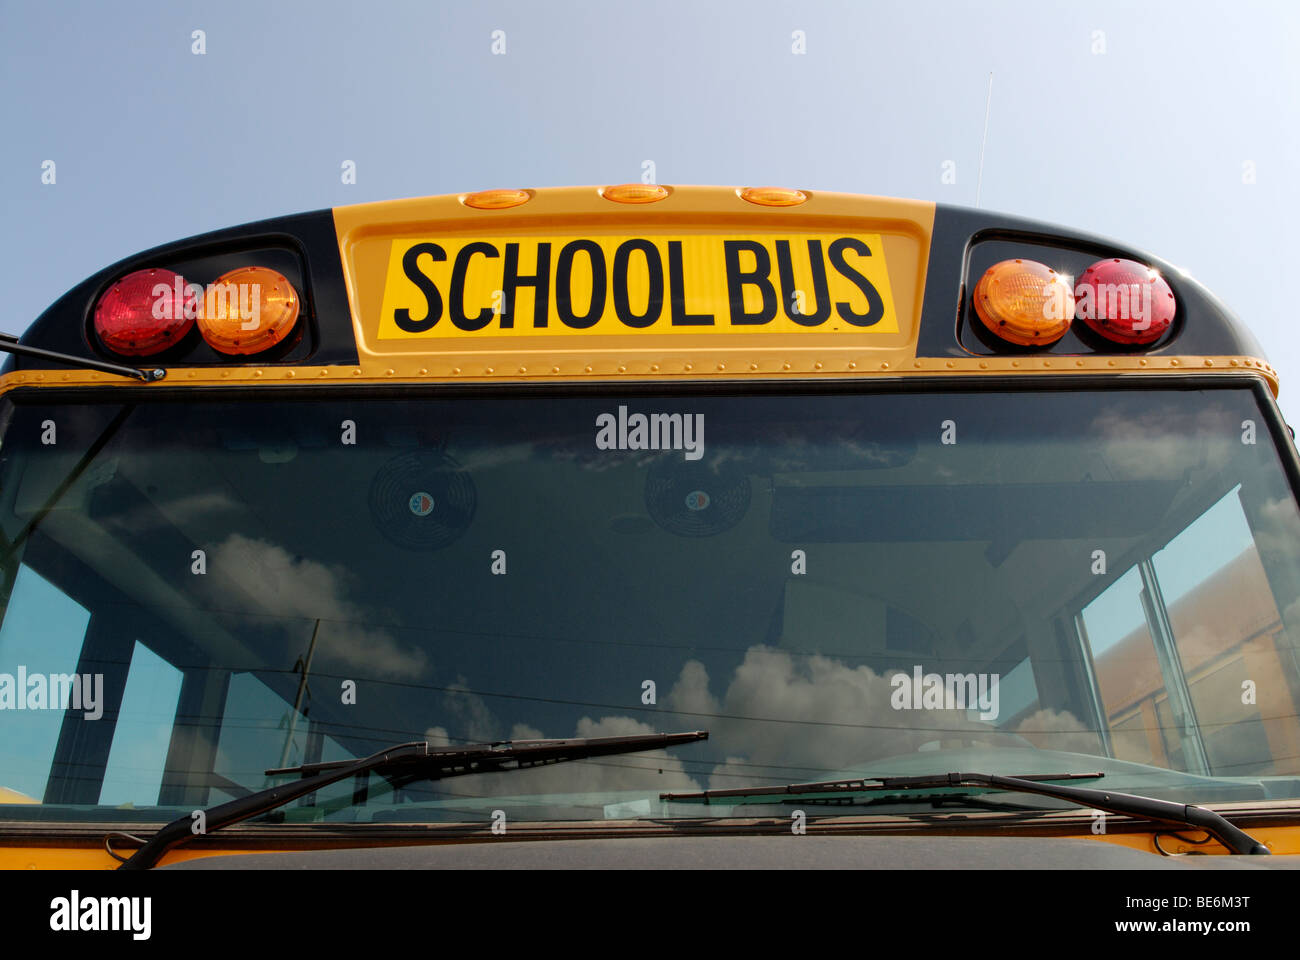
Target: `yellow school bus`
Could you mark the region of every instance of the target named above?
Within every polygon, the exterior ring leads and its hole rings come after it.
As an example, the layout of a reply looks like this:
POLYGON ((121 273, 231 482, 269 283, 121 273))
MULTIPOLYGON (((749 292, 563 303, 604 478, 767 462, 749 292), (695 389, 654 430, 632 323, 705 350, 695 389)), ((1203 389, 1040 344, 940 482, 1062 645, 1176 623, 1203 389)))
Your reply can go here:
POLYGON ((632 185, 489 191, 342 207, 222 230, 134 255, 81 282, 2 349, 11 355, 0 379, 0 867, 45 868, 583 865, 1140 867, 1186 853, 1283 866, 1300 853, 1300 460, 1275 401, 1279 379, 1246 329, 1203 286, 1165 262, 1102 237, 982 211, 803 189, 632 185))

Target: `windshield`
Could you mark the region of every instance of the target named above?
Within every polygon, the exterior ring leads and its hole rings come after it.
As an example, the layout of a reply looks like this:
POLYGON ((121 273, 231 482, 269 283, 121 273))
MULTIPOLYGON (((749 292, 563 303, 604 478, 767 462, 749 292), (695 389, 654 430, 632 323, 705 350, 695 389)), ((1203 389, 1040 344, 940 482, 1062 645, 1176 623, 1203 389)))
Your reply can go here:
POLYGON ((412 739, 441 744, 709 730, 709 740, 665 750, 401 785, 377 775, 324 789, 271 818, 368 822, 599 819, 701 816, 700 807, 661 801, 660 794, 862 776, 904 776, 966 770, 1013 775, 1105 771, 1104 786, 1185 802, 1300 796, 1300 681, 1295 640, 1300 612, 1300 516, 1255 387, 956 392, 708 391, 282 393, 213 396, 15 393, 6 400, 0 483, 4 614, 0 634, 0 818, 161 821, 278 783, 265 770, 365 756, 412 739))

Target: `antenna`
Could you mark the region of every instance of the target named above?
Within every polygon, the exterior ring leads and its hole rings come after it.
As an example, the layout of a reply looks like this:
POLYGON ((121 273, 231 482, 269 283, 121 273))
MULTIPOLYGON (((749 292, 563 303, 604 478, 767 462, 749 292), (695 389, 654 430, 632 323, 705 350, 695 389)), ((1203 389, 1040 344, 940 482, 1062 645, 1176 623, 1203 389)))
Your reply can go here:
POLYGON ((981 145, 978 177, 977 184, 977 193, 974 207, 979 208, 982 185, 982 177, 984 162, 985 147, 987 142, 988 123, 991 104, 991 97, 993 81, 993 72, 990 70, 986 100, 986 109, 983 134, 981 145))

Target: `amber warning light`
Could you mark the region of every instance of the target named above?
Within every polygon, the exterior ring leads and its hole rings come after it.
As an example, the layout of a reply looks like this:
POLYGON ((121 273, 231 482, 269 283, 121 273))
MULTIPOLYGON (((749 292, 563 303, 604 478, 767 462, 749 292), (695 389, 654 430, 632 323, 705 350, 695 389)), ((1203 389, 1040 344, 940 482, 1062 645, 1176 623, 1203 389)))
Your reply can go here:
POLYGON ((987 269, 976 286, 973 300, 976 314, 988 329, 1003 340, 1022 346, 1048 345, 1060 339, 1068 329, 1074 316, 1074 299, 1069 280, 1046 265, 1032 260, 1017 259, 1000 262, 987 269))
POLYGON ((299 303, 296 291, 288 279, 278 272, 265 267, 250 266, 236 269, 224 274, 208 287, 205 296, 205 308, 198 318, 198 326, 204 338, 214 349, 227 354, 254 354, 269 349, 282 341, 294 326, 299 315, 299 303))

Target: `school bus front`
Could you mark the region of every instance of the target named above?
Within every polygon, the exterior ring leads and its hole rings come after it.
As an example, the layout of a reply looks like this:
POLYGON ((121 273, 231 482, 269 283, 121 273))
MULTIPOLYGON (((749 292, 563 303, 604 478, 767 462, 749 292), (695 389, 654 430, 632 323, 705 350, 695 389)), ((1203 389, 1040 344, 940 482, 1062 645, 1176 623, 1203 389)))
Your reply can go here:
POLYGON ((1274 402, 1279 377, 1226 307, 1163 261, 1077 231, 914 201, 797 190, 634 186, 492 191, 340 208, 234 228, 141 253, 86 279, 32 324, 1 378, 0 866, 105 868, 181 864, 319 865, 377 851, 394 865, 555 862, 693 864, 708 841, 713 865, 772 865, 798 842, 813 866, 850 855, 874 867, 931 864, 958 838, 987 866, 1032 843, 1037 863, 1139 867, 1169 852, 1300 855, 1300 672, 1296 652, 1300 556, 1296 452, 1274 402))

